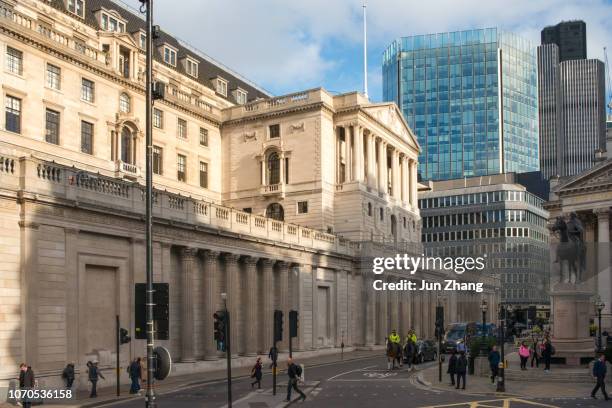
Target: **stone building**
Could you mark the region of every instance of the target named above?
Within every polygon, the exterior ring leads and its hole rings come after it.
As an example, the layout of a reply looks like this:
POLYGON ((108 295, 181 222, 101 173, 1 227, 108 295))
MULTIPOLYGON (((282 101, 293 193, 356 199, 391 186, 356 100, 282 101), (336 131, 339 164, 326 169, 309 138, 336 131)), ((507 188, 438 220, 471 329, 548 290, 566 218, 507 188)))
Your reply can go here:
MULTIPOLYGON (((154 280, 170 284, 170 339, 156 342, 170 349, 178 372, 210 369, 219 355, 213 340, 213 312, 223 307, 220 293, 227 293, 227 306, 232 316, 233 351, 244 357, 267 351, 271 343, 273 310, 300 311, 299 333, 293 344, 298 351, 316 351, 339 346, 342 340, 349 347, 380 345, 391 327, 416 328, 423 337, 433 336, 433 310, 439 299, 431 292, 420 294, 373 292, 367 241, 378 241, 375 254, 392 254, 399 248, 419 255, 420 219, 416 201, 416 168, 419 146, 394 104, 373 104, 357 93, 333 96, 322 89, 275 97, 163 31, 156 41, 155 79, 166 84, 166 96, 154 106, 154 280)), ((0 249, 0 384, 14 378, 20 361, 32 365, 42 386, 56 384, 66 362, 73 361, 82 375, 86 360, 97 358, 105 369, 114 362, 115 317, 134 334, 134 285, 145 281, 144 247, 144 76, 143 23, 139 16, 109 0, 0 1, 0 78, 3 113, 0 117, 0 249)), ((447 300, 447 311, 464 319, 477 317, 479 298, 469 293, 457 293, 447 300)), ((134 340, 120 350, 122 363, 144 353, 144 340, 134 340)), ((443 280, 448 274, 429 270, 410 279, 443 280)), ((484 279, 486 296, 494 303, 493 281, 484 279)), ((392 271, 384 279, 395 280, 402 276, 392 271)), ((289 346, 285 335, 281 350, 289 346)))

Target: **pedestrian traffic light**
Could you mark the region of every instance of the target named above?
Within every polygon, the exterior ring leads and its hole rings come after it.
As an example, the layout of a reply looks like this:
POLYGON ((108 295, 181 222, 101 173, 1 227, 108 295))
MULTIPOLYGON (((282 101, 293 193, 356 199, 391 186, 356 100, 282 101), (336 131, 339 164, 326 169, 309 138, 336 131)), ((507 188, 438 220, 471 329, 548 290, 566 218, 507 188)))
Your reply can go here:
POLYGON ((274 313, 274 340, 275 342, 282 341, 283 337, 282 335, 283 333, 283 312, 279 310, 275 310, 274 313))
POLYGON ((214 340, 218 342, 224 342, 225 338, 226 315, 225 311, 218 311, 213 314, 214 324, 214 340))
POLYGON ((444 334, 444 310, 443 306, 436 306, 436 313, 435 330, 435 334, 436 338, 441 339, 444 334))
POLYGON ((292 310, 289 313, 289 324, 290 332, 289 334, 291 338, 299 336, 298 335, 298 311, 292 310))
POLYGON ((120 344, 125 344, 130 342, 131 341, 131 337, 128 335, 128 331, 126 329, 122 328, 119 329, 119 334, 120 344))

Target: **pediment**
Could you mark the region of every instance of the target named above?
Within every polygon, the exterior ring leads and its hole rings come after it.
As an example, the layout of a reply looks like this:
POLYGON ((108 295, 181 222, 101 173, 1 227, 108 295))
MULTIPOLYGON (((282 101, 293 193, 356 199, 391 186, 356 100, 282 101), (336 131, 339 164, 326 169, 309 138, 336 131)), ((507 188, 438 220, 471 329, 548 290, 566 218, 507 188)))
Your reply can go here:
POLYGON ((367 114, 374 118, 401 138, 412 147, 419 151, 420 151, 420 147, 416 137, 404 119, 399 109, 395 103, 381 103, 366 106, 362 108, 367 114))
POLYGON ((609 159, 604 162, 597 165, 592 168, 561 182, 561 183, 556 189, 560 194, 564 191, 586 188, 588 189, 599 186, 612 185, 612 159, 609 159))

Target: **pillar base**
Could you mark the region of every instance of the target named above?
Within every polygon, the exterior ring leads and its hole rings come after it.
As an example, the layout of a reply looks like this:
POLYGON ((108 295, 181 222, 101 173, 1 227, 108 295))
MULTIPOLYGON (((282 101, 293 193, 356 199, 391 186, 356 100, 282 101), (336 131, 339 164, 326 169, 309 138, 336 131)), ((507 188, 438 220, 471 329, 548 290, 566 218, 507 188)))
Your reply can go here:
POLYGON ((253 357, 258 355, 258 353, 254 352, 247 352, 243 355, 246 357, 253 357))
POLYGON ((215 355, 207 355, 204 357, 204 361, 215 361, 219 359, 219 356, 215 355))
POLYGON ((196 359, 194 358, 181 358, 180 361, 182 363, 195 363, 196 361, 196 359))

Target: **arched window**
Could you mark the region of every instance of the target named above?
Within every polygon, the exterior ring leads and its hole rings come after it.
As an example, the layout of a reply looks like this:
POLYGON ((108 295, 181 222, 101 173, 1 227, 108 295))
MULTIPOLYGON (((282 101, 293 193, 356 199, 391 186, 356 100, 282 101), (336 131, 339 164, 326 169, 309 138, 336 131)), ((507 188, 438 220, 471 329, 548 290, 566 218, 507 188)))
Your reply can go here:
POLYGON ((273 152, 268 155, 267 162, 267 177, 268 185, 278 184, 281 182, 280 177, 280 158, 278 152, 273 152))
POLYGON ((131 109, 131 101, 129 95, 125 93, 121 93, 119 100, 119 108, 120 112, 125 113, 129 113, 131 109))
POLYGON ((128 127, 123 127, 121 134, 121 160, 125 163, 133 164, 133 157, 132 153, 133 149, 132 144, 133 146, 133 138, 132 133, 128 127))
POLYGON ((266 217, 269 218, 280 221, 284 221, 284 210, 282 206, 278 203, 273 203, 269 204, 266 210, 266 217))

